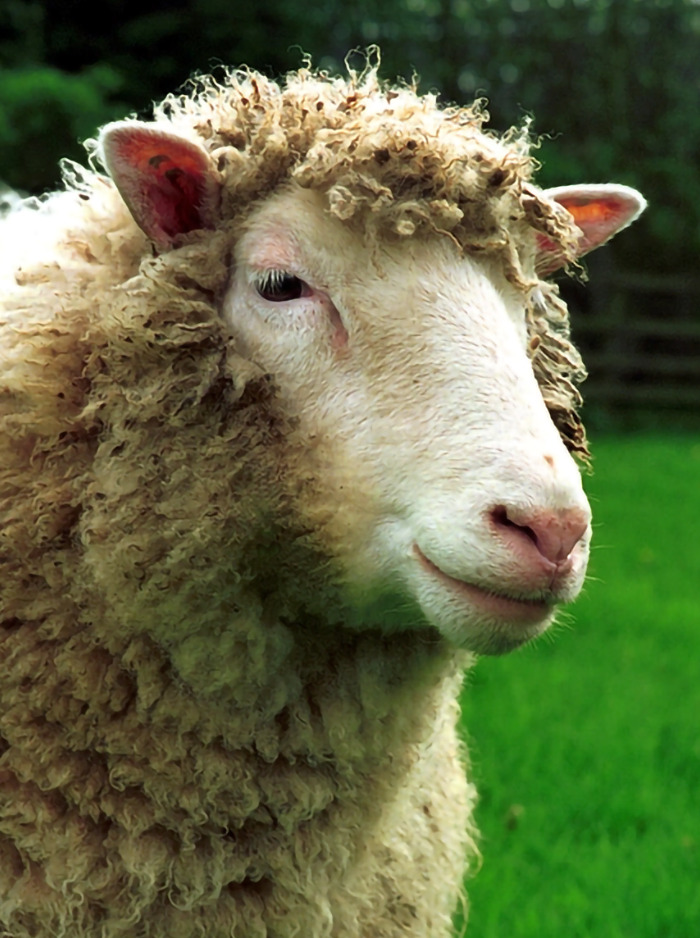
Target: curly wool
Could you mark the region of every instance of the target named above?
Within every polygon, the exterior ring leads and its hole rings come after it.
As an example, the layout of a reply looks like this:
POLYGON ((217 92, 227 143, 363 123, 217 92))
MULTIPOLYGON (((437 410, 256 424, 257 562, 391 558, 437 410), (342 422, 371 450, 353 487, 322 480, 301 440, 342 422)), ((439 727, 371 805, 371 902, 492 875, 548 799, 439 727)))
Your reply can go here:
POLYGON ((373 71, 343 81, 301 70, 282 87, 249 72, 231 72, 222 83, 203 78, 192 97, 168 98, 155 117, 205 145, 216 160, 224 187, 222 223, 216 231, 192 231, 173 251, 154 257, 109 180, 71 166, 66 190, 6 222, 3 280, 12 282, 0 316, 3 364, 0 393, 0 640, 3 670, 0 694, 0 923, 11 938, 69 935, 73 938, 336 935, 346 938, 446 934, 467 859, 477 856, 470 816, 474 799, 456 730, 458 688, 468 657, 449 648, 429 630, 406 637, 347 632, 312 618, 297 626, 309 594, 332 607, 333 575, 296 508, 304 490, 303 454, 293 428, 277 410, 271 379, 237 354, 218 310, 228 281, 230 250, 251 206, 288 178, 326 193, 331 210, 344 220, 404 237, 423 227, 442 232, 468 251, 493 253, 529 301, 534 367, 544 395, 570 448, 585 451, 574 383, 580 367, 554 294, 531 275, 516 234, 530 225, 570 250, 573 229, 528 183, 533 166, 522 135, 500 140, 484 133, 481 109, 439 109, 432 97, 380 86, 373 71), (24 225, 34 233, 29 257, 16 265, 24 225))
POLYGON ((575 261, 578 233, 569 215, 543 196, 531 183, 536 167, 527 130, 514 128, 500 138, 484 128, 489 116, 480 101, 469 107, 440 108, 434 94, 417 95, 415 87, 398 87, 381 84, 373 67, 344 80, 305 69, 290 74, 284 87, 248 70, 228 71, 221 83, 209 75, 194 82, 193 96, 169 96, 156 110, 155 118, 204 144, 216 161, 224 183, 223 217, 241 219, 241 208, 256 201, 288 179, 326 194, 330 211, 342 220, 403 238, 425 229, 447 234, 467 253, 495 255, 510 281, 522 290, 528 318, 533 366, 553 420, 569 450, 586 460, 589 456, 585 432, 578 412, 582 402, 578 387, 587 375, 581 358, 570 338, 567 310, 551 283, 539 281, 531 271, 527 249, 534 229, 560 247, 563 262, 575 261))

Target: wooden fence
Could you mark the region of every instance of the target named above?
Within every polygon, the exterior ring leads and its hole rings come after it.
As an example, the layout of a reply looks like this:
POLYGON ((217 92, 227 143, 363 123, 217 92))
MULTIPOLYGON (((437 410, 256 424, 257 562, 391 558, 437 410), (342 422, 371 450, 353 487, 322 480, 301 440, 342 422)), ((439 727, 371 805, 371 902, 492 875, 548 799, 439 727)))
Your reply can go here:
POLYGON ((612 413, 631 410, 683 414, 688 418, 696 417, 700 427, 700 277, 696 275, 680 276, 614 270, 604 250, 601 259, 589 265, 590 282, 584 286, 569 282, 562 285, 562 292, 568 301, 571 312, 573 336, 584 356, 589 375, 583 390, 587 402, 612 413))

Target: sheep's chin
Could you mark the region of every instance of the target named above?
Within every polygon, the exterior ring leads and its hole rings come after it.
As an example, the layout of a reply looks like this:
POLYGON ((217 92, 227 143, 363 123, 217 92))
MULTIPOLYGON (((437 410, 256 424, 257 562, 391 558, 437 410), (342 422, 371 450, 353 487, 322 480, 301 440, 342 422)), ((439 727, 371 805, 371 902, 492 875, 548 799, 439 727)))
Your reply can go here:
POLYGON ((494 656, 503 655, 516 649, 544 633, 553 622, 557 607, 549 607, 545 618, 536 623, 525 626, 496 620, 490 621, 478 621, 473 618, 461 622, 453 618, 446 621, 439 617, 433 617, 433 624, 447 641, 459 647, 477 654, 494 656))
MULTIPOLYGON (((541 604, 528 610, 529 615, 507 617, 490 613, 471 604, 465 604, 461 610, 456 609, 454 602, 437 600, 432 596, 429 601, 420 602, 426 620, 451 644, 472 652, 484 655, 501 655, 516 649, 542 634, 549 628, 555 618, 556 606, 541 604)), ((495 597, 497 603, 501 597, 495 597)))
POLYGON ((556 611, 554 597, 536 598, 520 597, 482 587, 476 584, 456 580, 445 574, 424 557, 419 576, 412 577, 412 590, 425 617, 450 643, 479 654, 500 655, 515 649, 542 634, 553 622, 556 611))
POLYGON ((467 584, 459 584, 458 588, 445 588, 444 584, 415 581, 394 589, 383 583, 383 588, 350 590, 350 601, 343 616, 344 624, 354 630, 375 629, 392 634, 417 632, 429 627, 447 643, 463 650, 483 655, 502 655, 514 650, 544 633, 553 623, 558 607, 550 602, 519 601, 493 594, 467 584))

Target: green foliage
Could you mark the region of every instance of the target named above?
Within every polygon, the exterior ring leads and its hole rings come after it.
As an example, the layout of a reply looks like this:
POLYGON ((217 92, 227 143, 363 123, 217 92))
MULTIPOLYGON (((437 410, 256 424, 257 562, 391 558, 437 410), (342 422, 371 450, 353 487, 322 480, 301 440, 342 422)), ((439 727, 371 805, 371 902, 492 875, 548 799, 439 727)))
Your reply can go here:
POLYGON ((700 542, 689 519, 700 515, 700 445, 691 437, 659 437, 604 438, 594 446, 596 472, 589 484, 596 522, 591 576, 584 594, 553 639, 503 659, 482 659, 464 693, 463 706, 481 797, 478 818, 483 831, 484 868, 469 885, 472 908, 468 938, 691 938, 700 922, 700 821, 696 804, 700 780, 700 685, 696 677, 700 643, 697 584, 700 565, 700 542))
POLYGON ((39 191, 56 186, 58 179, 58 161, 65 157, 83 161, 84 153, 79 142, 92 134, 98 125, 113 116, 117 116, 122 109, 110 104, 110 97, 120 86, 120 75, 110 65, 97 65, 73 76, 48 66, 29 67, 6 72, 0 79, 0 140, 2 147, 2 180, 12 188, 39 191))

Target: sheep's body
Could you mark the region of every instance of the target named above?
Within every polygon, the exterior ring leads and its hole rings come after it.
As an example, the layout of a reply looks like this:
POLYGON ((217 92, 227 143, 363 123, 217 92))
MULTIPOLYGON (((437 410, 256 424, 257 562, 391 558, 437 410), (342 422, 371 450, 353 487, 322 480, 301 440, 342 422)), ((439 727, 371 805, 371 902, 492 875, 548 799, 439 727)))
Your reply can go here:
MULTIPOLYGON (((2 756, 2 880, 0 919, 12 937, 63 935, 109 936, 405 935, 417 923, 426 935, 445 932, 468 853, 470 799, 454 727, 462 656, 425 636, 336 633, 310 616, 300 634, 283 621, 295 602, 290 586, 314 554, 294 528, 265 545, 266 514, 280 515, 279 465, 289 460, 288 433, 263 374, 229 352, 228 333, 220 316, 173 287, 166 312, 131 301, 144 293, 146 277, 115 293, 103 282, 86 289, 94 262, 82 260, 71 273, 76 296, 62 309, 41 310, 46 283, 36 271, 36 296, 23 312, 14 350, 5 345, 4 439, 2 734, 9 748, 2 756), (265 598, 252 581, 265 550, 287 588, 265 598), (206 445, 207 464, 194 472, 190 459, 206 445), (156 490, 158 522, 151 515, 156 490)), ((116 232, 125 220, 110 206, 116 232)))
POLYGON ((526 487, 519 504, 550 504, 588 520, 577 472, 546 410, 532 368, 560 433, 572 449, 584 450, 574 379, 578 364, 555 300, 534 275, 534 227, 571 256, 575 240, 569 222, 526 181, 531 167, 523 144, 485 137, 475 112, 441 112, 409 91, 383 93, 371 75, 361 83, 328 82, 302 73, 283 91, 250 75, 170 106, 173 128, 216 154, 221 213, 213 229, 153 234, 162 251, 154 257, 113 185, 89 173, 70 191, 6 224, 10 242, 38 218, 42 233, 32 259, 8 270, 13 283, 0 322, 3 366, 0 390, 1 619, 0 746, 0 931, 9 938, 194 938, 446 936, 467 863, 474 855, 472 800, 456 732, 457 694, 470 649, 505 650, 547 627, 553 602, 575 596, 585 569, 587 533, 560 574, 538 572, 544 561, 490 530, 503 488, 526 487), (294 299, 281 334, 279 304, 259 304, 259 272, 308 266, 328 252, 308 277, 322 280, 325 292, 294 299), (485 590, 454 584, 460 563, 477 569, 485 590), (448 529, 451 512, 465 519, 466 553, 448 529), (463 311, 451 312, 465 291, 474 297, 463 311), (463 148, 461 170, 448 156, 463 148))

